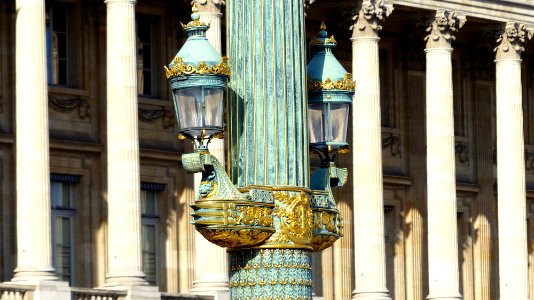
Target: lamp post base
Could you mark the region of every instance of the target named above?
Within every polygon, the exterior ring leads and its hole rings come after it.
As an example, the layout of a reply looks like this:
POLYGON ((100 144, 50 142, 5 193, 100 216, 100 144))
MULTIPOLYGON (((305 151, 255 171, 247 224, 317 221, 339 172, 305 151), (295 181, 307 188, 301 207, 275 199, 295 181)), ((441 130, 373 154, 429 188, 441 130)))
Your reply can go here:
POLYGON ((312 299, 312 260, 311 251, 299 249, 248 249, 244 250, 235 250, 229 251, 229 259, 230 278, 229 282, 230 292, 230 298, 235 300, 246 299, 312 299))

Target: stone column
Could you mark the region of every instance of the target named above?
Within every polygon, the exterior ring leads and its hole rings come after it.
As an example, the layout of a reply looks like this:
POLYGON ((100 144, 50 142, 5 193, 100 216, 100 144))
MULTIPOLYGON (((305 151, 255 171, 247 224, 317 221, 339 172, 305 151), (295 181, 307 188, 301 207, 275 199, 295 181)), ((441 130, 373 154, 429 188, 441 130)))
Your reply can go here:
POLYGON ((457 16, 456 12, 442 11, 437 11, 435 18, 431 22, 428 30, 429 34, 426 38, 426 91, 427 167, 428 257, 429 295, 426 299, 462 299, 459 290, 458 252, 457 229, 455 169, 455 150, 453 100, 452 71, 451 55, 452 51, 451 41, 455 38, 451 35, 465 24, 465 17, 457 16))
POLYGON ((378 38, 378 31, 382 28, 378 24, 391 13, 393 6, 384 4, 380 1, 371 1, 365 0, 362 4, 353 32, 352 40, 353 46, 353 72, 357 87, 355 93, 352 112, 353 132, 353 152, 354 224, 355 280, 355 289, 353 293, 353 299, 391 299, 386 283, 384 225, 383 206, 382 162, 381 145, 380 94, 378 38))
POLYGON ((107 10, 107 144, 108 182, 107 191, 108 213, 108 272, 105 285, 109 287, 123 287, 145 285, 144 275, 141 269, 141 231, 139 158, 138 120, 136 65, 135 5, 137 0, 106 0, 107 10))
POLYGON ((499 37, 496 52, 496 104, 497 138, 498 228, 500 300, 529 299, 528 282, 528 267, 526 221, 525 169, 524 158, 521 70, 521 60, 520 55, 523 50, 522 44, 533 36, 533 31, 526 28, 525 25, 509 22, 499 37))
MULTIPOLYGON (((216 299, 229 299, 228 276, 227 255, 226 250, 213 244, 208 241, 197 231, 195 231, 195 276, 191 293, 213 295, 216 299)), ((210 29, 206 32, 206 36, 215 49, 221 54, 221 19, 223 15, 221 12, 221 6, 225 3, 221 0, 196 0, 199 5, 199 12, 201 20, 205 23, 210 25, 210 29)), ((210 142, 209 147, 210 153, 214 155, 224 166, 225 162, 224 140, 220 139, 215 139, 210 142)), ((194 177, 194 181, 195 197, 198 193, 198 188, 200 184, 202 173, 196 173, 194 177)))
POLYGON ((45 41, 45 0, 16 0, 16 7, 16 81, 16 163, 17 229, 17 266, 13 281, 38 281, 57 280, 52 265, 51 240, 51 215, 50 192, 48 118, 48 104, 45 41))

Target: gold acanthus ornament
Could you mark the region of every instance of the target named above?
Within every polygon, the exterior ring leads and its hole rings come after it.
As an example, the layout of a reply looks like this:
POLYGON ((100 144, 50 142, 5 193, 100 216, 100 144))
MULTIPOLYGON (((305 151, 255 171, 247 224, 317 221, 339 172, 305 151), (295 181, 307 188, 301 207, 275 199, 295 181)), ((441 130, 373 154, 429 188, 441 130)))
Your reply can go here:
POLYGON ((169 68, 164 66, 166 73, 166 77, 170 78, 183 75, 190 75, 194 74, 205 75, 223 75, 230 76, 230 68, 227 63, 227 58, 223 58, 219 64, 215 65, 209 66, 204 62, 200 62, 198 66, 190 65, 184 65, 182 57, 175 57, 169 68))
POLYGON ((264 230, 251 228, 243 229, 238 230, 234 228, 201 228, 197 231, 200 233, 209 241, 217 245, 222 247, 233 248, 245 247, 257 245, 269 237, 273 233, 264 230))
MULTIPOLYGON (((312 236, 313 214, 307 194, 303 192, 299 192, 298 194, 291 194, 288 192, 274 192, 275 203, 278 202, 275 207, 273 214, 279 218, 281 227, 279 231, 274 233, 286 237, 293 243, 299 245, 308 246, 311 241, 312 236)), ((281 241, 285 238, 279 237, 281 241)))
POLYGON ((352 74, 347 72, 342 80, 333 81, 328 77, 324 82, 320 81, 312 81, 308 76, 307 83, 308 90, 333 90, 335 89, 340 90, 355 91, 355 83, 352 78, 352 74))

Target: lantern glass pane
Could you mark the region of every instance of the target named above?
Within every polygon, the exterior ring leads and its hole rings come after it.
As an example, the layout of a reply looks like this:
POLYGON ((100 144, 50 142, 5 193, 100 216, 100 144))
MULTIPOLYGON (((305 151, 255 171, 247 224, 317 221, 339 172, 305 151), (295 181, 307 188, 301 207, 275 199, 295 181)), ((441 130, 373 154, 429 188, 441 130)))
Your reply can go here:
MULTIPOLYGON (((216 89, 212 88, 204 88, 205 110, 206 117, 204 125, 208 127, 223 127, 223 110, 224 106, 223 104, 224 94, 224 90, 219 88, 216 89)), ((210 133, 208 130, 208 136, 216 132, 210 133)))
POLYGON ((327 113, 327 104, 319 103, 312 103, 308 105, 308 124, 310 135, 310 143, 318 143, 327 141, 327 113))
POLYGON ((332 134, 331 141, 338 142, 347 142, 347 131, 348 125, 349 107, 349 103, 331 103, 330 106, 330 113, 332 130, 332 134))
POLYGON ((202 108, 201 87, 193 87, 191 88, 176 90, 175 89, 174 94, 175 104, 178 110, 179 118, 180 129, 182 130, 190 128, 195 128, 199 129, 202 125, 202 108))

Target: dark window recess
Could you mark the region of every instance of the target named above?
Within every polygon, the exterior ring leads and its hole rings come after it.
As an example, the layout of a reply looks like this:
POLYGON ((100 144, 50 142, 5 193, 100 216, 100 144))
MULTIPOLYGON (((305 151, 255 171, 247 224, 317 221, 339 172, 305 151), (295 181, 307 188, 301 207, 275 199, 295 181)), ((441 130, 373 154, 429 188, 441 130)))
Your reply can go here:
POLYGON ((143 15, 137 15, 137 70, 138 92, 139 95, 154 96, 153 62, 154 33, 154 27, 155 17, 143 15))
POLYGON ((46 45, 47 67, 47 78, 49 84, 62 85, 68 85, 68 53, 67 38, 68 30, 67 26, 68 18, 67 8, 63 5, 52 5, 47 8, 46 15, 46 45))

